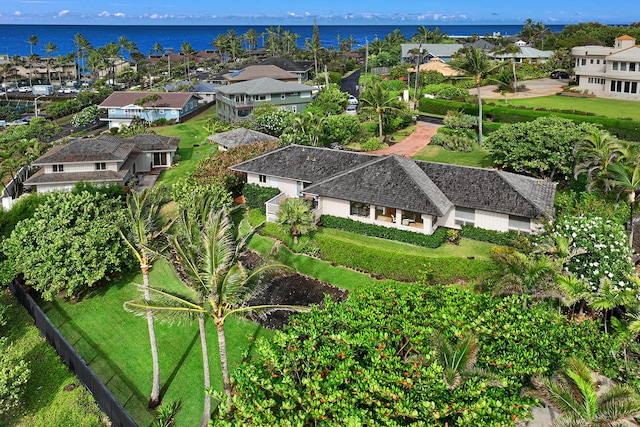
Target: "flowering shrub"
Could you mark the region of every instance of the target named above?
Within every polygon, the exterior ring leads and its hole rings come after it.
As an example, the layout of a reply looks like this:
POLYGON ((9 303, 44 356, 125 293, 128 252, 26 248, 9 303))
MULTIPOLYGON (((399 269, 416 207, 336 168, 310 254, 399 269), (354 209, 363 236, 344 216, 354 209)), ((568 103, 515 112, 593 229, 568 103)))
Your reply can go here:
POLYGON ((71 122, 72 126, 77 127, 85 126, 92 123, 98 119, 100 115, 102 110, 96 105, 92 105, 85 108, 81 111, 73 116, 71 122))
POLYGON ((256 117, 257 129, 259 131, 279 138, 285 130, 290 127, 293 122, 294 113, 284 110, 279 110, 271 113, 256 117))
POLYGON ((553 232, 573 241, 573 246, 587 251, 586 253, 570 259, 566 264, 566 268, 577 277, 586 279, 589 283, 593 292, 598 292, 602 278, 606 278, 612 281, 612 287, 614 291, 627 290, 632 290, 631 284, 626 277, 634 273, 634 267, 627 235, 623 226, 610 220, 599 217, 577 216, 565 216, 558 221, 553 232))

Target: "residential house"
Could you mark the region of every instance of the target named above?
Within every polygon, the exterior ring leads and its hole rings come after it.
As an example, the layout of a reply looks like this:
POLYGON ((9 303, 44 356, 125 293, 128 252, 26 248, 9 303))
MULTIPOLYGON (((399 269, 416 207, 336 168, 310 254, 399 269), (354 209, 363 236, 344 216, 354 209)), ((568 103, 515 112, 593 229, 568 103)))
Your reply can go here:
POLYGON ((278 204, 286 198, 303 197, 313 202, 317 219, 322 214, 352 219, 357 221, 421 233, 430 234, 439 226, 456 229, 464 225, 499 231, 516 231, 530 233, 540 228, 541 220, 552 218, 556 183, 493 169, 486 169, 420 161, 393 155, 381 156, 295 145, 289 145, 231 167, 235 171, 247 173, 247 183, 279 188, 282 193, 267 203, 267 221, 277 221, 278 204))
POLYGON ((271 57, 262 61, 259 65, 273 65, 297 76, 299 84, 309 80, 309 72, 314 68, 314 61, 294 61, 288 58, 276 57, 271 57))
POLYGON ((165 169, 171 166, 178 147, 179 139, 152 134, 138 135, 131 138, 120 138, 106 133, 97 137, 77 139, 67 144, 54 147, 31 164, 41 169, 25 181, 25 185, 35 187, 38 192, 67 191, 71 189, 79 182, 88 182, 100 185, 116 184, 125 185, 137 174, 143 174, 158 169, 165 169))
POLYGON ((269 103, 289 111, 301 113, 312 100, 312 87, 294 82, 285 82, 266 77, 258 79, 222 86, 217 89, 216 108, 218 118, 229 123, 235 122, 247 117, 252 114, 253 108, 263 103, 269 103))
POLYGON ((194 84, 193 82, 185 80, 179 82, 167 84, 164 88, 168 91, 174 91, 189 92, 198 96, 200 104, 208 104, 214 102, 217 90, 220 84, 199 81, 194 84))
POLYGON ((223 76, 228 84, 233 84, 257 79, 266 77, 284 82, 295 82, 300 83, 298 75, 289 72, 275 65, 251 65, 236 71, 228 73, 223 76))
POLYGON ((538 63, 543 63, 549 60, 553 56, 553 51, 544 51, 532 47, 520 46, 520 51, 514 54, 508 53, 489 52, 488 56, 492 59, 502 61, 509 61, 513 60, 519 63, 527 62, 538 63))
POLYGON ((209 136, 208 140, 219 145, 221 150, 228 150, 229 148, 252 144, 258 142, 279 141, 279 138, 260 132, 244 128, 239 128, 216 134, 209 136))
POLYGON ((458 51, 465 46, 462 44, 425 44, 409 43, 405 44, 401 44, 401 62, 416 63, 416 54, 412 52, 422 51, 422 63, 433 58, 439 58, 445 62, 450 62, 451 60, 458 51))
POLYGON ((572 53, 575 58, 575 64, 574 71, 579 90, 587 91, 598 96, 630 100, 640 100, 640 45, 636 45, 636 39, 627 35, 615 39, 615 47, 591 46, 581 46, 572 48, 572 53))
POLYGON ((118 91, 112 93, 109 97, 102 102, 99 106, 107 111, 107 117, 100 119, 109 123, 109 128, 127 126, 135 119, 140 119, 150 123, 159 119, 164 119, 176 122, 180 122, 183 117, 197 109, 199 99, 195 94, 184 92, 126 92, 118 91), (142 106, 135 103, 144 98, 149 99, 142 106), (153 99, 156 95, 158 99, 153 99))

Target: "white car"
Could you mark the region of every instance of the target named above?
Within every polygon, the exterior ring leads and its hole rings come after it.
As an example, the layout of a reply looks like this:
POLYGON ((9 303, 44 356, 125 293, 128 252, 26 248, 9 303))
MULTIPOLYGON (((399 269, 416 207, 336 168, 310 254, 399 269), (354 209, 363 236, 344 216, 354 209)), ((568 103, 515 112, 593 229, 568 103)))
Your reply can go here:
POLYGON ((359 103, 358 99, 354 96, 353 95, 349 95, 348 99, 348 103, 352 105, 357 105, 359 103))
POLYGON ((357 115, 357 106, 353 104, 351 104, 347 106, 345 113, 349 115, 357 115))
POLYGON ((17 90, 21 93, 27 93, 32 92, 32 88, 31 87, 24 86, 22 87, 21 87, 17 90))

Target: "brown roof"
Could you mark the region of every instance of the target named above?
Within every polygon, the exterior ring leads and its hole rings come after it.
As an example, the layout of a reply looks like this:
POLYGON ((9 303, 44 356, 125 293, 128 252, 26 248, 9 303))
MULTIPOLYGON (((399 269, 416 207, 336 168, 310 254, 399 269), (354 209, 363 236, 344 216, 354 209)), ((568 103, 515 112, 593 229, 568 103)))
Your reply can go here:
MULTIPOLYGON (((440 58, 434 58, 428 62, 420 65, 420 72, 433 71, 439 72, 445 76, 456 76, 460 74, 458 71, 451 66, 445 63, 440 58)), ((407 70, 412 73, 415 73, 415 68, 411 68, 407 70)))
POLYGON ((256 142, 279 141, 279 139, 270 135, 260 132, 244 128, 239 128, 229 131, 209 136, 208 140, 218 144, 227 149, 233 147, 251 144, 256 142))
POLYGON ((160 98, 154 102, 147 102, 144 106, 148 108, 154 106, 158 108, 182 109, 193 95, 194 94, 183 92, 124 92, 118 91, 112 93, 109 97, 102 102, 99 106, 103 108, 119 108, 134 104, 136 100, 140 99, 153 94, 158 95, 160 98))
POLYGON ((253 80, 264 77, 267 77, 282 81, 298 81, 298 77, 294 74, 284 70, 278 66, 272 65, 251 65, 237 72, 227 74, 223 75, 225 79, 232 83, 253 80))
POLYGON ((637 40, 633 37, 628 35, 622 35, 624 36, 617 37, 616 40, 637 40))

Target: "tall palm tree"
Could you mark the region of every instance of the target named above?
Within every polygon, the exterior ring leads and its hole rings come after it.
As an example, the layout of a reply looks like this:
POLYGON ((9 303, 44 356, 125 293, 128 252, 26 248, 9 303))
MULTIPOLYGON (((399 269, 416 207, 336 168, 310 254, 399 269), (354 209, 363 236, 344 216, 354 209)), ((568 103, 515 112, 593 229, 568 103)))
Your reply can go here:
MULTIPOLYGON (((142 289, 146 303, 152 300, 149 288, 149 271, 153 263, 161 253, 163 249, 159 243, 160 239, 172 224, 171 220, 162 226, 161 221, 161 209, 164 201, 159 191, 146 188, 139 192, 132 191, 127 196, 126 221, 119 230, 121 236, 138 261, 143 279, 142 289)), ((160 389, 160 372, 157 341, 155 332, 153 311, 148 309, 145 314, 147 321, 152 357, 153 371, 152 389, 148 406, 152 409, 158 406, 161 402, 160 389)))
POLYGON ((301 198, 287 198, 280 204, 278 214, 278 222, 281 228, 293 237, 293 243, 298 245, 298 237, 316 229, 315 215, 311 208, 311 204, 307 201, 301 198))
POLYGON ((182 55, 184 55, 185 60, 184 62, 187 79, 190 73, 189 63, 190 63, 191 56, 195 54, 196 52, 195 50, 189 42, 183 42, 180 51, 182 55))
MULTIPOLYGON (((609 165, 614 163, 623 153, 623 149, 619 140, 608 132, 598 129, 586 133, 576 144, 573 151, 576 158, 574 170, 574 177, 578 177, 581 173, 586 173, 588 182, 586 190, 590 191, 605 184, 604 175, 609 165)), ((604 187, 605 192, 609 190, 605 185, 604 187)))
POLYGON ((584 361, 577 357, 572 357, 567 360, 566 365, 553 379, 534 376, 532 382, 535 388, 530 394, 543 400, 548 404, 562 412, 561 417, 554 422, 554 426, 599 427, 621 425, 624 420, 631 421, 640 414, 640 400, 631 387, 624 385, 616 385, 598 396, 597 391, 597 386, 593 378, 593 374, 584 361))
POLYGON ((432 31, 424 25, 420 25, 422 26, 417 27, 416 34, 413 35, 411 39, 413 43, 429 43, 432 37, 432 31))
MULTIPOLYGON (((6 78, 15 75, 16 71, 15 67, 10 63, 6 63, 0 64, 0 74, 2 75, 3 81, 3 87, 7 88, 6 87, 6 78)), ((8 101, 8 93, 5 89, 5 97, 8 101)))
POLYGON ((468 78, 473 80, 477 88, 478 110, 478 128, 479 132, 478 139, 480 145, 483 145, 482 119, 483 119, 481 94, 480 89, 482 82, 487 76, 497 70, 501 65, 493 63, 484 51, 475 47, 465 48, 460 62, 453 66, 463 72, 468 78))
POLYGON ((31 35, 29 38, 28 43, 30 48, 29 63, 29 85, 32 86, 32 76, 31 67, 33 58, 33 46, 37 45, 39 41, 38 37, 35 35, 31 35))
POLYGON ((618 198, 622 193, 627 196, 630 209, 630 220, 629 233, 630 245, 633 245, 633 227, 634 207, 636 199, 636 194, 640 187, 640 163, 636 162, 630 164, 609 164, 604 175, 605 182, 609 187, 618 192, 618 198))
POLYGON ((247 49, 250 51, 254 50, 257 46, 258 42, 258 34, 255 29, 251 28, 248 31, 241 36, 242 41, 245 43, 247 49))
MULTIPOLYGON (((150 287, 151 301, 130 301, 124 304, 126 308, 139 315, 145 315, 148 308, 159 316, 172 320, 177 316, 194 315, 198 316, 202 348, 205 390, 210 388, 209 366, 205 324, 206 316, 212 319, 216 326, 223 384, 229 404, 231 399, 231 391, 224 326, 226 319, 230 316, 258 310, 286 309, 291 310, 307 310, 307 307, 266 305, 262 306, 248 306, 244 304, 252 289, 252 285, 264 278, 265 274, 286 268, 284 265, 268 263, 249 271, 239 262, 239 256, 244 250, 255 229, 242 237, 237 236, 237 229, 231 221, 232 211, 224 207, 217 210, 217 201, 210 196, 204 196, 195 201, 195 209, 181 209, 177 223, 179 231, 169 239, 175 255, 174 264, 181 274, 186 284, 198 294, 198 301, 194 301, 150 287)), ((202 426, 206 426, 210 417, 211 409, 210 395, 206 393, 202 426)))
POLYGON ((51 76, 50 72, 51 58, 51 54, 56 52, 57 51, 57 47, 54 43, 50 41, 45 46, 45 51, 47 59, 46 63, 47 67, 47 71, 48 81, 50 85, 51 83, 51 76))
POLYGON ((360 98, 360 104, 363 111, 374 112, 378 116, 379 139, 381 143, 384 139, 383 132, 383 114, 384 114, 394 111, 401 111, 403 106, 392 93, 384 89, 379 81, 369 86, 362 94, 360 98))
POLYGON ((76 51, 76 78, 77 82, 80 79, 81 73, 84 67, 84 59, 91 45, 87 39, 80 33, 75 33, 73 41, 74 47, 76 51))

